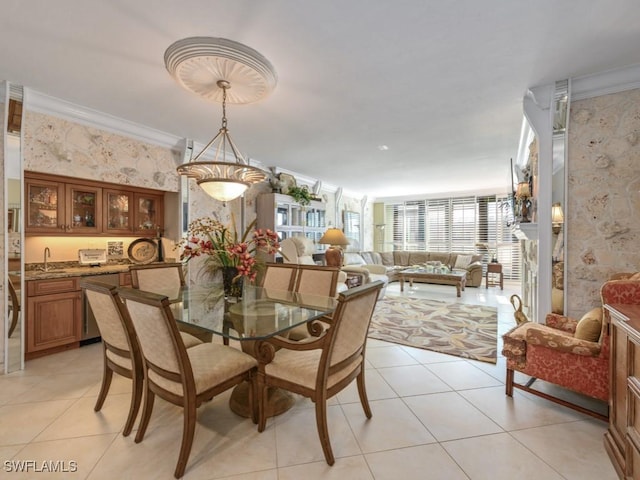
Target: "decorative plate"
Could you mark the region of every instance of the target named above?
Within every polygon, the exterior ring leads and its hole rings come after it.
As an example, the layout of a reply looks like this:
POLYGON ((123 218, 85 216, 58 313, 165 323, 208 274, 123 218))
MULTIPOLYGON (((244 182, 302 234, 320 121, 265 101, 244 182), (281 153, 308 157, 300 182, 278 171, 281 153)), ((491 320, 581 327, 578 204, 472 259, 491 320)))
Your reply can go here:
POLYGON ((297 183, 294 176, 284 173, 280 173, 279 175, 279 179, 281 183, 281 192, 284 194, 288 194, 289 189, 292 187, 296 187, 297 183))
POLYGON ((128 248, 128 256, 131 261, 138 264, 145 264, 150 263, 157 258, 157 245, 154 240, 146 238, 141 238, 133 241, 128 248))

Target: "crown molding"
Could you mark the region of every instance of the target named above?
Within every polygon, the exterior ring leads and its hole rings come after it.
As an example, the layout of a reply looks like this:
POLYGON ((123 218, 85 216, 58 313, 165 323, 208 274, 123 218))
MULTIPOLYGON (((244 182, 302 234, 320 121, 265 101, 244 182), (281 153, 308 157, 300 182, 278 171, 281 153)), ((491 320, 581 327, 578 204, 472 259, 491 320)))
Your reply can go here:
POLYGON ((611 70, 595 74, 591 74, 571 79, 571 99, 572 101, 595 97, 640 88, 640 64, 617 69, 611 70))
POLYGON ((83 106, 59 99, 25 87, 25 109, 58 117, 88 126, 97 128, 152 144, 168 148, 175 148, 185 142, 183 138, 114 116, 83 106))

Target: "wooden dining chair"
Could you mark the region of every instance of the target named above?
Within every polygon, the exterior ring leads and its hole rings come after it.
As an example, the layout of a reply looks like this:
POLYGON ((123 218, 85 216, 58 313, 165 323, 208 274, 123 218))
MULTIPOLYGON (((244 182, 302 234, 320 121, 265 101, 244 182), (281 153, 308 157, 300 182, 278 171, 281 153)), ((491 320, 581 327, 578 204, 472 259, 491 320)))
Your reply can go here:
POLYGON ((137 265, 131 265, 129 268, 133 288, 155 293, 166 296, 170 299, 175 299, 179 297, 181 288, 185 287, 185 279, 183 269, 181 263, 161 263, 159 264, 137 265))
POLYGON ((380 291, 384 285, 380 280, 338 294, 338 305, 332 317, 326 320, 330 326, 317 337, 303 342, 297 342, 281 337, 272 337, 256 346, 260 361, 258 369, 258 400, 259 410, 258 431, 264 431, 266 424, 265 406, 267 401, 267 388, 272 387, 281 388, 310 398, 315 404, 316 422, 320 440, 326 461, 331 466, 335 461, 330 442, 327 421, 327 400, 335 395, 356 379, 360 400, 367 419, 372 416, 366 393, 364 373, 367 332, 380 291))
POLYGON ((314 265, 301 265, 298 265, 298 273, 294 289, 295 292, 302 293, 307 293, 332 297, 336 295, 337 282, 340 271, 339 267, 333 267, 314 265))
MULTIPOLYGON (((181 298, 181 294, 186 285, 182 263, 163 263, 161 264, 135 265, 130 265, 129 270, 131 274, 131 282, 133 288, 166 296, 172 301, 181 298)), ((188 348, 196 344, 192 341, 197 338, 198 342, 210 342, 212 339, 212 334, 194 326, 181 324, 179 329, 185 334, 191 335, 193 339, 184 338, 185 344, 188 348)), ((224 344, 228 344, 227 340, 224 344)))
MULTIPOLYGON (((81 287, 84 291, 97 323, 103 346, 103 376, 101 388, 94 410, 100 412, 108 393, 114 372, 132 380, 132 396, 129 412, 123 432, 123 436, 128 436, 132 429, 141 403, 143 378, 142 369, 142 358, 137 337, 127 311, 117 296, 117 287, 93 278, 84 278, 81 282, 81 287)), ((185 332, 179 332, 187 349, 204 342, 185 332)))
POLYGON ((10 277, 8 279, 9 298, 8 309, 9 317, 11 318, 10 325, 8 333, 8 337, 12 337, 11 336, 18 324, 19 317, 21 312, 21 308, 20 299, 18 294, 10 277))
POLYGON ((296 282, 299 265, 295 264, 291 264, 267 263, 260 286, 271 289, 280 290, 293 291, 296 282))
MULTIPOLYGON (((295 292, 301 295, 317 295, 325 297, 334 297, 336 293, 338 278, 341 270, 337 267, 332 267, 313 265, 301 265, 298 265, 298 273, 294 289, 295 292)), ((288 338, 292 340, 303 340, 307 338, 311 335, 309 328, 320 325, 319 324, 307 324, 294 327, 289 333, 288 338)))
POLYGON ((257 409, 255 405, 255 377, 257 362, 255 358, 234 348, 217 344, 205 343, 186 349, 179 332, 167 297, 145 291, 122 287, 119 292, 134 325, 141 347, 143 362, 145 396, 140 424, 135 439, 136 444, 142 441, 149 423, 156 395, 171 403, 183 408, 183 429, 181 447, 174 474, 177 479, 184 474, 194 437, 197 409, 202 403, 210 400, 215 396, 244 381, 251 382, 250 397, 253 420, 257 422, 257 409))
POLYGON ((132 394, 128 416, 124 427, 123 436, 128 436, 132 430, 142 400, 143 384, 142 358, 139 345, 134 328, 124 306, 117 296, 117 287, 94 279, 85 278, 81 282, 81 286, 84 290, 87 299, 96 319, 102 340, 103 348, 103 375, 101 388, 94 408, 96 412, 101 410, 107 396, 111 384, 113 372, 132 380, 132 394))

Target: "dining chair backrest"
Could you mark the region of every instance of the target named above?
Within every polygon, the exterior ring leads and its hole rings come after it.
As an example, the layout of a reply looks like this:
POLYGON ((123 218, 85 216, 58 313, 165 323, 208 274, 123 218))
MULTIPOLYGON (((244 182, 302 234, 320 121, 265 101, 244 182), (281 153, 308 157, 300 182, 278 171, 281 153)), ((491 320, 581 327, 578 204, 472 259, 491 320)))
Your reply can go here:
POLYGON ((126 314, 123 315, 124 308, 117 300, 115 296, 118 287, 102 282, 97 279, 91 279, 87 278, 82 280, 81 285, 84 290, 90 307, 95 317, 102 340, 107 348, 107 350, 117 351, 119 355, 123 356, 131 350, 131 342, 135 341, 135 332, 126 314))
POLYGON ((140 343, 146 365, 149 369, 148 376, 155 383, 161 383, 166 390, 175 390, 178 395, 183 395, 183 384, 193 384, 193 375, 190 366, 184 365, 189 362, 184 344, 177 326, 169 307, 169 301, 166 296, 145 291, 123 287, 119 289, 119 296, 124 300, 140 343))
POLYGON ((129 268, 131 275, 131 279, 133 288, 166 296, 172 299, 178 298, 181 288, 185 286, 185 281, 183 269, 181 263, 162 263, 164 264, 140 265, 131 265, 129 268))
POLYGON ((321 295, 333 298, 336 294, 337 282, 340 271, 339 267, 332 267, 313 265, 298 265, 298 273, 295 288, 296 293, 321 295))
POLYGON ((377 282, 343 292, 338 295, 338 306, 333 316, 333 337, 331 342, 333 345, 329 350, 331 356, 329 362, 330 368, 328 374, 332 374, 334 369, 346 366, 359 355, 363 355, 366 343, 368 330, 380 291, 383 286, 382 282, 377 282))
POLYGON ((295 284, 298 271, 298 264, 289 264, 267 263, 261 285, 262 287, 277 290, 293 291, 295 284))

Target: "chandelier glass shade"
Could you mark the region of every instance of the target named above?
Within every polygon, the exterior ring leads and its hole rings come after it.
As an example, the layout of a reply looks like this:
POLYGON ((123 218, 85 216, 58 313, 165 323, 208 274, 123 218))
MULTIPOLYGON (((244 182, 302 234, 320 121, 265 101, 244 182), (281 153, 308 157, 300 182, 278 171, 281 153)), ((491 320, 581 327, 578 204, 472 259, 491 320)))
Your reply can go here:
POLYGON ((275 86, 276 76, 272 66, 264 57, 254 50, 244 45, 227 39, 208 37, 192 37, 175 42, 165 51, 165 64, 168 71, 176 80, 184 88, 209 100, 222 102, 222 125, 215 137, 190 161, 179 166, 176 171, 181 175, 195 179, 198 185, 210 196, 223 202, 239 197, 253 184, 261 182, 268 178, 268 173, 256 167, 249 165, 229 135, 226 116, 226 103, 252 103, 262 98, 271 92, 275 86), (200 160, 210 148, 215 147, 215 153, 211 161, 200 160), (228 94, 233 82, 235 94, 228 94))

